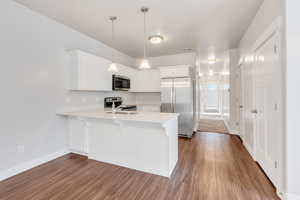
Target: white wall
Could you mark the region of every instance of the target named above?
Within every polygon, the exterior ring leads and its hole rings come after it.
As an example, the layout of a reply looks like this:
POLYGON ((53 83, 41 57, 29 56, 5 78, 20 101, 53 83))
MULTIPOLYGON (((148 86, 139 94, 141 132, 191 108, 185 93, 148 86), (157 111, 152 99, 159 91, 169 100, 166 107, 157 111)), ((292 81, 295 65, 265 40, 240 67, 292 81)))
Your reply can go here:
POLYGON ((251 48, 254 43, 267 27, 273 22, 276 17, 280 16, 282 12, 281 13, 282 8, 281 3, 282 0, 264 0, 252 22, 245 33, 240 42, 239 46, 242 51, 246 51, 250 48, 251 48))
MULTIPOLYGON (((185 54, 166 55, 168 56, 152 57, 148 58, 149 62, 150 63, 152 67, 168 66, 179 65, 188 65, 195 66, 196 58, 196 54, 194 53, 184 53, 185 54)), ((137 59, 136 61, 136 65, 137 67, 140 65, 141 59, 137 59)))
MULTIPOLYGON (((71 108, 82 106, 96 106, 103 107, 103 99, 105 96, 120 95, 124 97, 129 101, 135 101, 135 96, 130 94, 120 93, 93 93, 71 92, 64 90, 66 75, 63 70, 66 65, 65 58, 65 50, 68 49, 78 48, 95 54, 104 57, 109 58, 111 54, 111 49, 103 44, 54 21, 38 14, 10 0, 1 0, 0 5, 0 23, 1 27, 0 42, 0 53, 1 57, 0 61, 1 69, 0 78, 1 82, 0 87, 1 92, 0 117, 1 122, 0 131, 0 176, 2 171, 20 164, 67 148, 66 131, 66 124, 64 119, 56 116, 56 111, 66 107, 71 108), (24 145, 24 153, 17 150, 20 146, 24 145)), ((131 66, 135 66, 135 60, 121 53, 117 52, 117 58, 120 63, 131 66)))
POLYGON ((300 107, 300 96, 299 89, 300 81, 299 77, 300 71, 299 65, 300 67, 300 53, 299 49, 300 41, 300 11, 299 13, 300 1, 298 0, 285 0, 286 5, 285 10, 286 45, 284 45, 286 48, 286 97, 285 95, 286 111, 285 121, 286 127, 286 184, 287 200, 300 200, 300 171, 299 173, 300 166, 300 155, 299 157, 300 149, 299 119, 300 107))
POLYGON ((137 93, 136 96, 136 101, 137 105, 160 105, 161 101, 161 93, 137 93))

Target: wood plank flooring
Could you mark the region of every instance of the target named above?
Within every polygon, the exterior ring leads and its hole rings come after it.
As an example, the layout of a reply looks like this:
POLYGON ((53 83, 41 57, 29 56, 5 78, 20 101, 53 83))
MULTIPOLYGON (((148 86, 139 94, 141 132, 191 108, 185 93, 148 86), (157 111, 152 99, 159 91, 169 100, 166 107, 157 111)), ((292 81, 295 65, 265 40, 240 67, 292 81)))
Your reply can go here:
POLYGON ((278 199, 272 186, 242 145, 237 137, 228 135, 209 133, 197 133, 192 140, 184 139, 180 139, 179 144, 180 154, 178 163, 171 179, 94 161, 89 160, 84 157, 73 154, 67 155, 9 179, 0 183, 0 199, 5 200, 123 200, 238 200, 273 200, 278 199))

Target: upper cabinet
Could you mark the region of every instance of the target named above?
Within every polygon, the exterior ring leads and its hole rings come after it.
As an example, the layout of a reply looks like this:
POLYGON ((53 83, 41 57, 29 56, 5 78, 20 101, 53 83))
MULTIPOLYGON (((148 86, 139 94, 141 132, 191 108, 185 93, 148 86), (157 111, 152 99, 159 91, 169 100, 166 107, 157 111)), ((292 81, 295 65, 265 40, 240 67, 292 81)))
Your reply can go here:
POLYGON ((121 64, 116 65, 118 66, 118 72, 117 72, 113 74, 125 76, 131 79, 131 83, 132 81, 132 79, 133 81, 137 73, 137 70, 133 68, 125 66, 121 64))
POLYGON ((69 83, 67 88, 70 90, 89 91, 112 91, 112 75, 115 74, 129 77, 131 81, 131 87, 130 92, 160 92, 160 71, 157 69, 143 70, 141 71, 133 68, 118 64, 118 72, 113 73, 108 71, 108 68, 111 63, 111 61, 83 51, 79 50, 73 50, 68 52, 69 58, 68 70, 67 72, 69 76, 69 83))
POLYGON ((112 73, 107 70, 109 65, 110 65, 111 61, 102 58, 85 52, 80 50, 73 50, 69 52, 69 68, 68 72, 70 76, 69 77, 69 85, 68 89, 72 90, 93 91, 112 91, 112 73))
POLYGON ((181 65, 177 66, 172 66, 160 67, 160 77, 163 78, 171 78, 186 77, 190 77, 191 75, 191 70, 190 66, 186 65, 181 65))
POLYGON ((136 75, 132 80, 132 87, 130 91, 133 92, 160 92, 161 88, 160 87, 160 71, 157 69, 152 69, 148 70, 144 70, 138 71, 137 70, 136 75))

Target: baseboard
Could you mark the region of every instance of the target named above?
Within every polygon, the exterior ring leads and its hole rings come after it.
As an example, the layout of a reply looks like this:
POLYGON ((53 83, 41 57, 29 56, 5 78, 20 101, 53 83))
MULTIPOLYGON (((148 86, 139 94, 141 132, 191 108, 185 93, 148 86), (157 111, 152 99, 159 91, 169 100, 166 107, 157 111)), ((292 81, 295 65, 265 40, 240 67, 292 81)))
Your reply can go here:
POLYGON ((71 149, 70 148, 70 153, 78 154, 79 155, 84 156, 88 156, 88 153, 83 152, 71 149))
POLYGON ((290 193, 286 193, 285 196, 284 200, 300 200, 300 195, 292 194, 290 193))
POLYGON ((232 135, 238 135, 239 137, 239 132, 236 130, 229 130, 229 133, 232 135))
POLYGON ((67 154, 71 152, 70 151, 66 149, 59 151, 33 160, 25 162, 21 164, 15 166, 11 168, 6 170, 0 171, 0 181, 2 181, 16 175, 33 168, 50 161, 67 154))
POLYGON ((229 134, 234 135, 239 135, 239 132, 236 130, 230 129, 229 122, 227 120, 223 120, 226 127, 229 132, 229 134))
POLYGON ((230 128, 227 120, 223 120, 226 127, 229 132, 230 130, 230 128))
POLYGON ((243 143, 246 149, 254 160, 255 160, 254 157, 254 152, 252 148, 251 147, 247 142, 243 141, 243 143))

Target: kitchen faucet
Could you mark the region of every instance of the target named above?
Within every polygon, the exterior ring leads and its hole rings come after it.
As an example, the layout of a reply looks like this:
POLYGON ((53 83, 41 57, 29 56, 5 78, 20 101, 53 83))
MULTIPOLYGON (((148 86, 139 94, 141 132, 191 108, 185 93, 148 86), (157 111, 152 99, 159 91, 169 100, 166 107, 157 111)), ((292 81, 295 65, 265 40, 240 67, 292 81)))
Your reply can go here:
POLYGON ((120 105, 116 107, 115 106, 115 101, 112 101, 112 112, 115 113, 119 111, 121 106, 123 105, 120 105))

